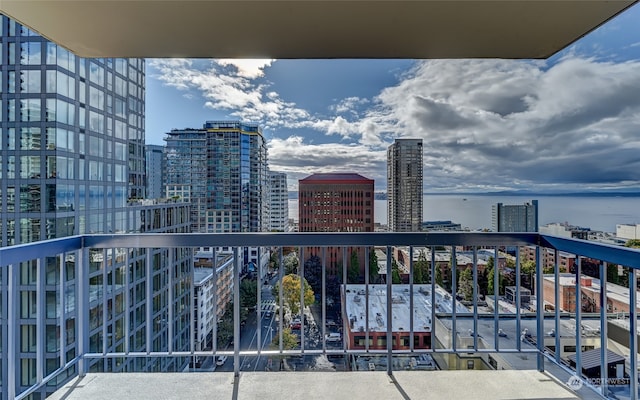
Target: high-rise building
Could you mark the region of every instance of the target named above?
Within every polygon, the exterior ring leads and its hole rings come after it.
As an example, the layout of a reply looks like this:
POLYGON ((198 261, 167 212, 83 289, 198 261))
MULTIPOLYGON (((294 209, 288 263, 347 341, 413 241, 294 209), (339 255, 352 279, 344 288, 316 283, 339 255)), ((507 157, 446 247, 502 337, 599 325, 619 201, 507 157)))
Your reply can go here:
POLYGON ((416 232, 421 230, 423 211, 423 144, 422 139, 398 139, 387 149, 387 179, 388 225, 389 230, 395 232, 416 232))
MULTIPOLYGON (((299 232, 374 232, 374 181, 354 173, 318 173, 299 180, 299 232)), ((338 266, 342 263, 343 257, 342 253, 336 249, 330 248, 326 252, 328 273, 335 274, 340 273, 338 266)), ((349 253, 356 250, 362 271, 364 264, 365 254, 363 249, 349 249, 349 253)), ((320 256, 321 249, 310 249, 310 255, 320 256)))
POLYGON ((163 152, 164 146, 156 145, 146 145, 146 190, 147 188, 146 197, 149 199, 158 199, 164 197, 163 182, 163 152))
MULTIPOLYGON (((188 204, 142 203, 145 193, 144 114, 145 108, 145 61, 141 59, 82 59, 8 18, 0 15, 0 58, 2 62, 0 100, 0 224, 0 247, 87 233, 160 232, 188 232, 188 204)), ((192 253, 182 250, 154 249, 151 255, 139 251, 127 252, 122 249, 89 249, 88 282, 78 282, 76 253, 21 264, 19 278, 21 302, 20 326, 16 328, 15 359, 11 359, 2 351, 3 362, 19 365, 15 378, 16 392, 36 383, 37 370, 47 376, 79 353, 76 337, 79 321, 77 288, 89 285, 88 344, 90 351, 126 351, 146 351, 146 317, 164 321, 151 333, 155 350, 167 350, 166 336, 170 304, 167 297, 168 284, 161 284, 152 290, 148 283, 169 274, 179 263, 187 263, 173 278, 180 289, 174 292, 174 300, 189 307, 190 295, 188 287, 192 253), (36 322, 44 318, 46 328, 42 335, 36 332, 36 322), (153 259, 153 277, 147 277, 147 259, 153 259), (58 346, 60 336, 67 338, 63 347, 58 346)), ((149 358, 145 360, 92 360, 88 365, 91 371, 152 370, 177 370, 183 367, 172 360, 149 358)), ((189 349, 189 325, 177 323, 173 348, 189 349)), ((43 397, 72 377, 76 371, 74 366, 69 373, 49 382, 36 396, 43 397)), ((5 373, 0 381, 1 398, 8 398, 5 373)), ((174 319, 188 321, 189 311, 172 314, 174 319)))
POLYGON ((530 203, 526 203, 522 205, 506 205, 502 203, 498 203, 492 206, 492 230, 495 232, 538 232, 538 201, 534 200, 530 203))
POLYGON ((269 171, 269 196, 268 219, 268 230, 285 232, 289 231, 289 220, 287 176, 284 172, 269 171))
POLYGON ((267 154, 266 145, 259 125, 234 121, 207 121, 202 129, 175 129, 167 133, 165 155, 165 193, 167 198, 183 198, 194 206, 192 225, 192 232, 262 232, 266 226, 263 220, 264 208, 268 206, 266 201, 267 167, 267 154))
MULTIPOLYGON (((184 199, 192 204, 191 219, 192 232, 212 233, 227 232, 264 232, 268 226, 265 217, 268 204, 268 174, 266 144, 260 127, 256 124, 233 121, 207 121, 201 129, 175 129, 167 133, 165 154, 165 196, 169 198, 184 199)), ((268 263, 268 254, 256 248, 246 248, 244 256, 244 265, 251 270, 255 265, 268 263)))
POLYGON ((1 93, 3 111, 0 115, 0 128, 2 132, 0 163, 2 175, 0 195, 2 229, 0 245, 4 246, 85 233, 126 232, 127 200, 144 198, 145 190, 144 118, 145 90, 145 65, 143 59, 82 59, 6 17, 2 17, 2 75, 3 89, 1 93))

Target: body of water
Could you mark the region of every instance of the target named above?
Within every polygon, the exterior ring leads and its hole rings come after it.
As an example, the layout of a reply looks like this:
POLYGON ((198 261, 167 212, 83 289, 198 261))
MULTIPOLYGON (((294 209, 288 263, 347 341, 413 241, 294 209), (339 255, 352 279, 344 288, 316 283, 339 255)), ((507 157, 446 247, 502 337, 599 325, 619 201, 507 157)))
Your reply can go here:
MULTIPOLYGON (((615 232, 616 224, 631 224, 640 223, 640 197, 580 196, 536 196, 532 197, 520 196, 464 195, 425 195, 423 201, 423 220, 427 221, 444 220, 450 220, 472 230, 491 228, 491 206, 500 202, 508 205, 523 204, 532 200, 538 200, 540 225, 556 222, 564 222, 598 231, 615 232)), ((374 221, 383 224, 387 224, 387 200, 375 200, 374 221)), ((294 220, 298 220, 298 199, 290 199, 289 204, 289 214, 294 220)))

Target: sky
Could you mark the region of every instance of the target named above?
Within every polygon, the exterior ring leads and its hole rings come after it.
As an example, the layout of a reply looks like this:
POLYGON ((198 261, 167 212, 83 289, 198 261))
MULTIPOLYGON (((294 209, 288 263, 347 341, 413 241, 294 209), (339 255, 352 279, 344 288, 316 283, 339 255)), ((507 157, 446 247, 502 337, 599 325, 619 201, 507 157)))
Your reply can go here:
POLYGON ((288 173, 290 191, 297 190, 297 180, 317 172, 354 172, 375 180, 376 191, 386 190, 386 149, 397 138, 422 138, 424 150, 424 191, 432 193, 483 192, 510 190, 527 190, 539 192, 598 191, 640 191, 640 3, 546 60, 469 59, 465 60, 305 60, 147 59, 146 140, 148 144, 164 144, 163 137, 172 129, 201 128, 207 120, 239 120, 260 123, 268 147, 269 169, 288 173))

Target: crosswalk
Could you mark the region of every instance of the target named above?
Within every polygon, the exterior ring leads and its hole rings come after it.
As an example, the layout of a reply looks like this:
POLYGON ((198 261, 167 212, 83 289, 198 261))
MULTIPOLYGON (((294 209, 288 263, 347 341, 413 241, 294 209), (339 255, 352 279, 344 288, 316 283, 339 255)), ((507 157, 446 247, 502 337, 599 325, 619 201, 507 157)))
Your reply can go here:
POLYGON ((275 311, 276 305, 276 304, 275 300, 262 300, 261 303, 261 311, 265 312, 267 311, 271 311, 271 312, 275 311))

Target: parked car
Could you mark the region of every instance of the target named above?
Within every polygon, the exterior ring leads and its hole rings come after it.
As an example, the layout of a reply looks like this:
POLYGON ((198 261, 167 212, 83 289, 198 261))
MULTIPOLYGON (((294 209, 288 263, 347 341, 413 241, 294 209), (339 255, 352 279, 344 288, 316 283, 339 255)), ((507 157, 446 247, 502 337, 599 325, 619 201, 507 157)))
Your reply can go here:
POLYGON ((216 365, 219 366, 223 366, 227 359, 227 356, 223 355, 218 357, 216 361, 216 365))
POLYGON ((297 319, 293 319, 290 324, 290 328, 294 330, 299 329, 301 329, 301 321, 298 317, 297 319))
POLYGON ((325 336, 325 341, 328 342, 340 342, 341 340, 341 334, 339 333, 330 333, 325 336))

